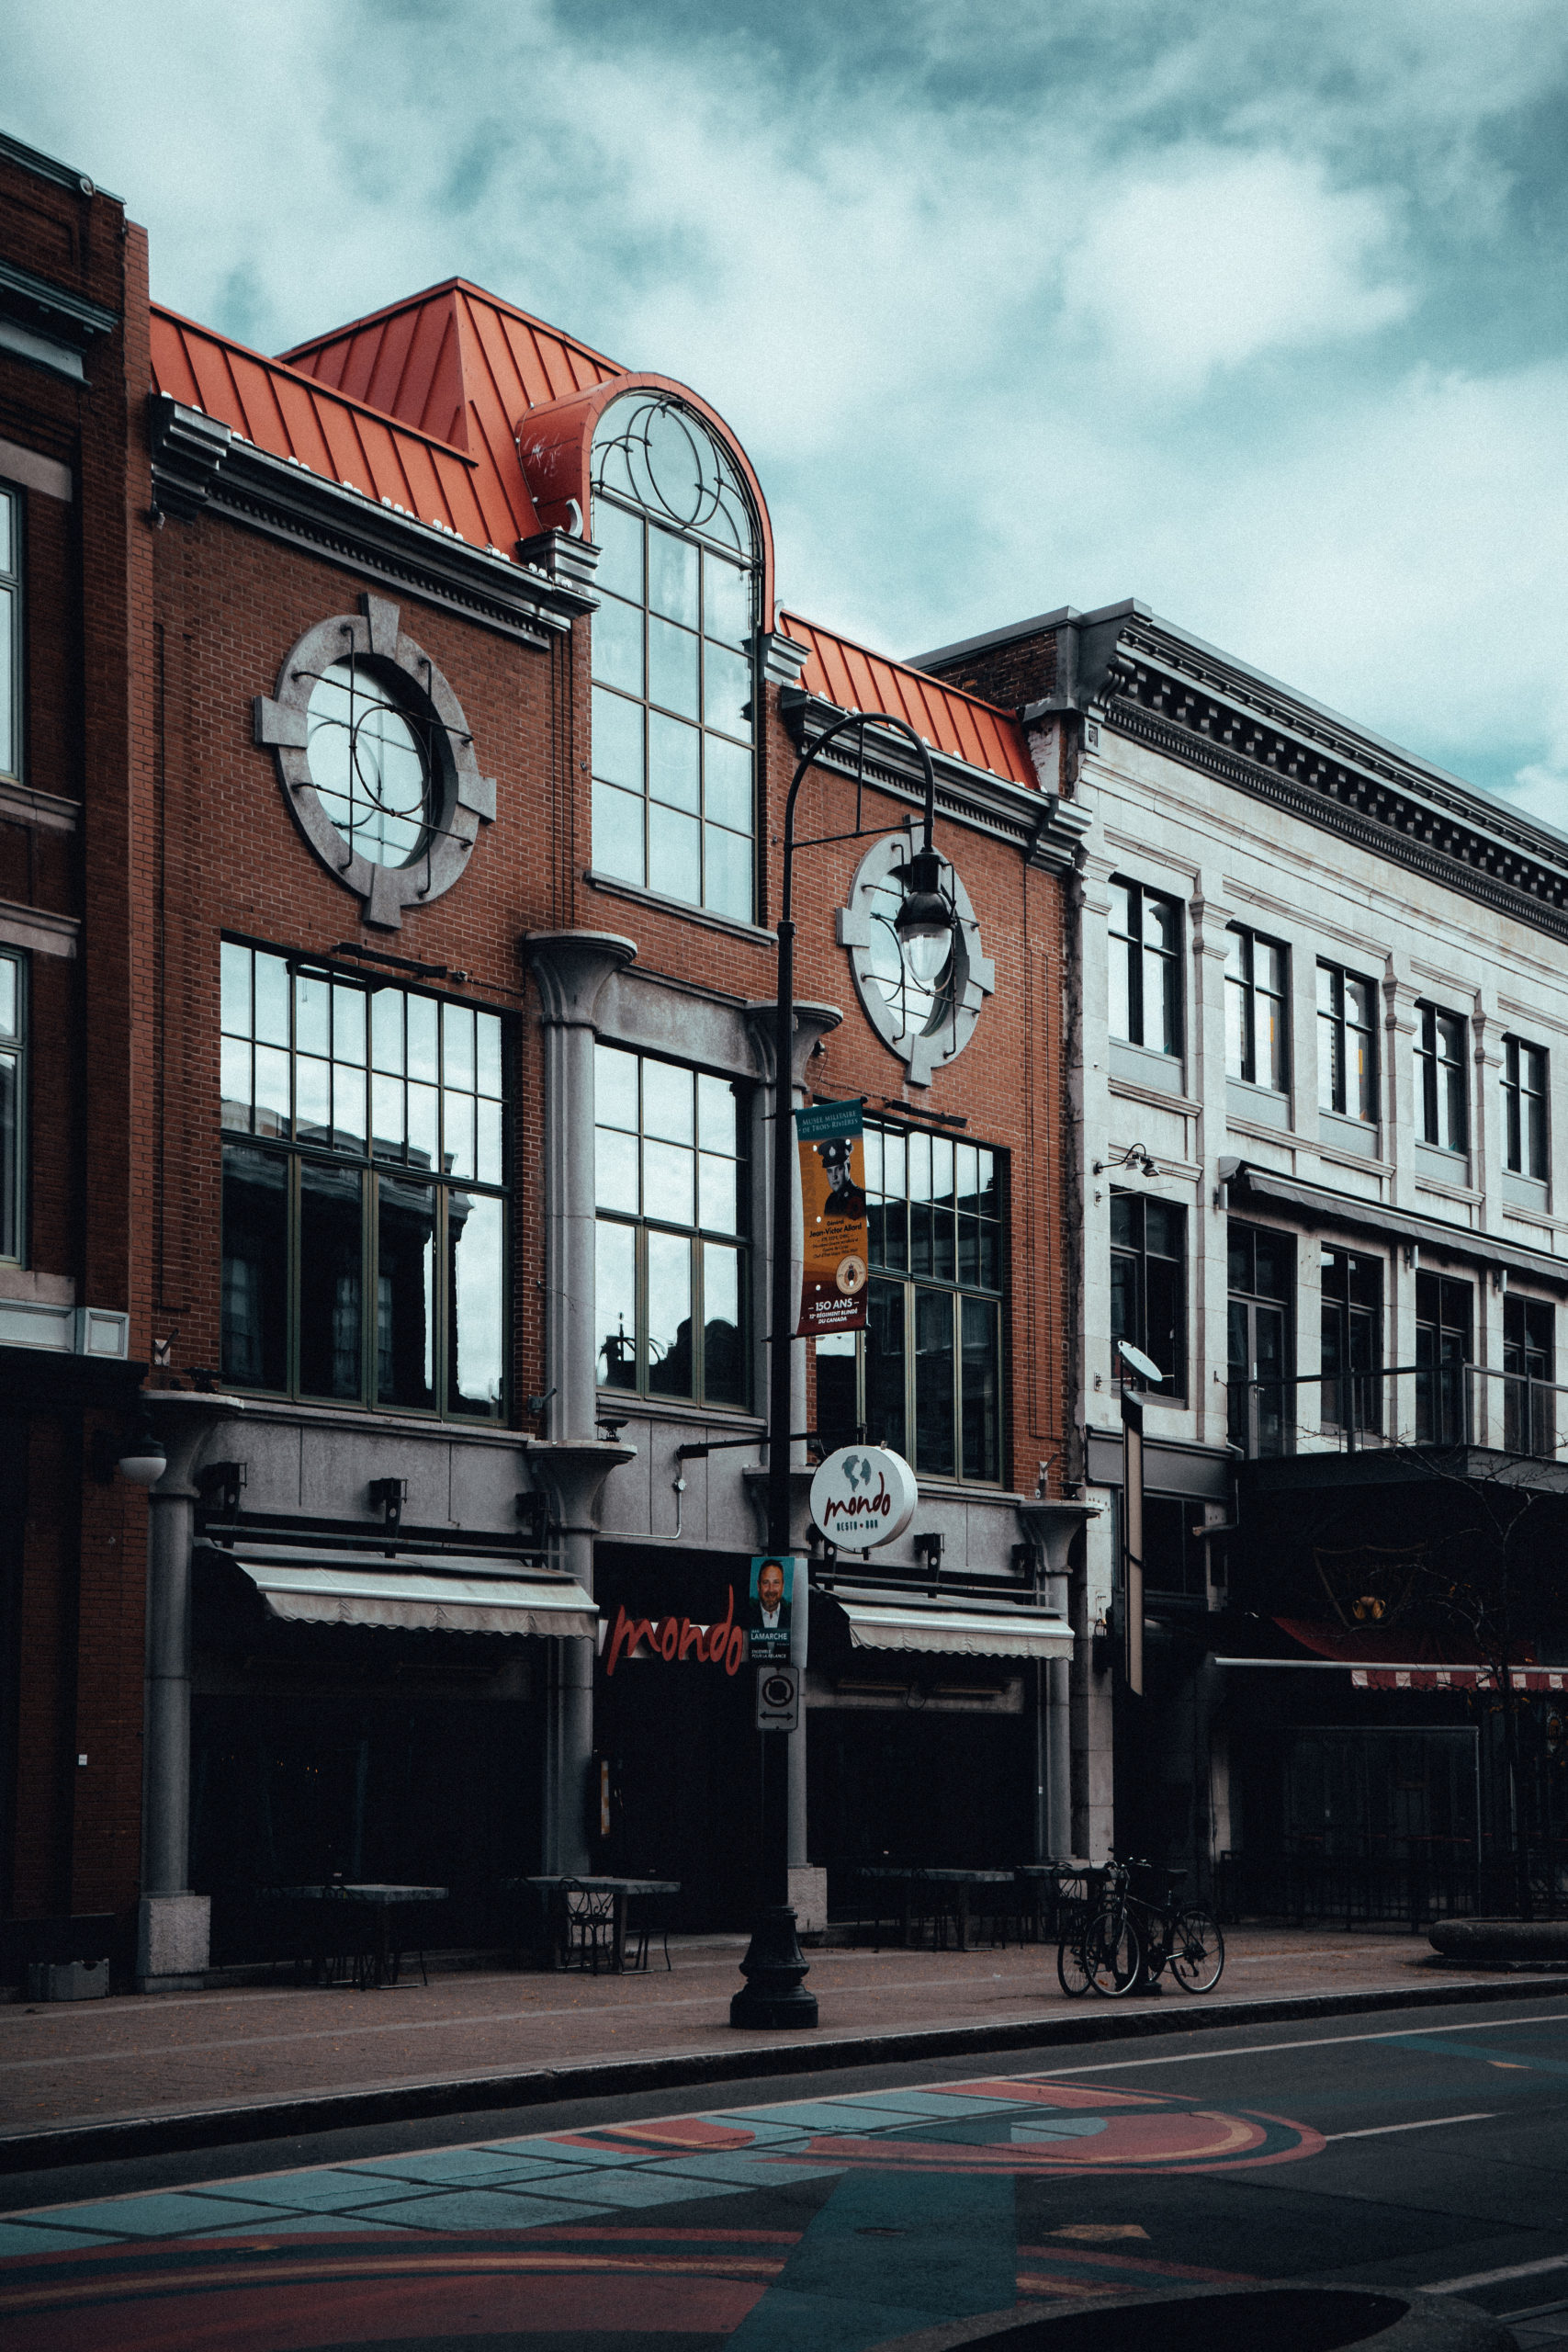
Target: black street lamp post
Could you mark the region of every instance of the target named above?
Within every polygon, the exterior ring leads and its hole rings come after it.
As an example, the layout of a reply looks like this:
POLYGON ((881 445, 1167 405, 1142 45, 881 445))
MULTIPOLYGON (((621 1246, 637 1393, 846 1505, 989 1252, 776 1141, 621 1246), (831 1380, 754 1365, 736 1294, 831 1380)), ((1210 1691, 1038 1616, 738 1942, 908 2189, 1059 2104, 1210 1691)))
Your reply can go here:
MULTIPOLYGON (((939 978, 952 943, 954 910, 941 889, 942 860, 934 846, 935 778, 929 748, 911 725, 892 714, 854 713, 833 723, 798 762, 787 796, 784 825, 775 1018, 769 1416, 768 1548, 787 1558, 792 1549, 790 1458, 793 1316, 793 1209, 795 1182, 792 1080, 795 1019, 792 895, 795 807, 803 780, 835 738, 856 731, 863 771, 866 729, 889 729, 908 739, 919 758, 925 786, 922 843, 903 870, 905 894, 895 927, 913 977, 929 987, 939 978)), ((730 2024, 739 2027, 816 2026, 818 2004, 801 1981, 809 1970, 800 1950, 788 1887, 788 1732, 762 1732, 761 1905, 740 1971, 747 1982, 731 1998, 730 2024)), ((797 844, 805 849, 862 837, 859 822, 853 831, 797 844)))

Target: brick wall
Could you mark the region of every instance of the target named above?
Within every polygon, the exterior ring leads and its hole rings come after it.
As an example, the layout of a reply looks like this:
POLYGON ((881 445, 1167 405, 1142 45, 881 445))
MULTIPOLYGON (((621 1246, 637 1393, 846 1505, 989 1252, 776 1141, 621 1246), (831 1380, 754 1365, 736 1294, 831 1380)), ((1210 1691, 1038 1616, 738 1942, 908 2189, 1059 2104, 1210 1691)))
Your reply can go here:
POLYGON ((1010 639, 991 647, 976 649, 930 666, 931 673, 946 682, 1005 709, 1017 709, 1052 694, 1056 681, 1056 640, 1054 631, 1045 631, 1010 639))

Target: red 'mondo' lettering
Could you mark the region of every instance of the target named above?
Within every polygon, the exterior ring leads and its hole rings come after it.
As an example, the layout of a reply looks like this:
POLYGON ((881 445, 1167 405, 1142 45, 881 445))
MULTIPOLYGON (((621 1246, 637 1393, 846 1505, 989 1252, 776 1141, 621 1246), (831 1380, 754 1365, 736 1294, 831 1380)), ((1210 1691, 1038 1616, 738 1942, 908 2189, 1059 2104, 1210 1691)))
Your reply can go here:
POLYGON ((650 1652, 669 1662, 682 1662, 691 1654, 700 1661, 722 1666, 728 1676, 736 1675, 745 1653, 745 1632, 734 1623, 735 1600, 733 1585, 729 1586, 725 1617, 705 1627, 687 1618, 634 1618, 618 1603, 605 1665, 606 1676, 612 1676, 622 1658, 634 1657, 645 1640, 650 1652))

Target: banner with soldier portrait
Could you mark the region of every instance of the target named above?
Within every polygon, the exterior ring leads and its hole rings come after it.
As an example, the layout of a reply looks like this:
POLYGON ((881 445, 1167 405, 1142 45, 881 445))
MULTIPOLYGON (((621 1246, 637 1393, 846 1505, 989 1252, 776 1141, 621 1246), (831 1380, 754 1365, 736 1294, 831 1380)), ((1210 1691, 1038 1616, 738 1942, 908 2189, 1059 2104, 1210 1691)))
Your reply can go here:
POLYGON ((862 1102, 821 1102, 795 1112, 803 1210, 804 1254, 798 1337, 863 1329, 866 1318, 868 1229, 862 1102))

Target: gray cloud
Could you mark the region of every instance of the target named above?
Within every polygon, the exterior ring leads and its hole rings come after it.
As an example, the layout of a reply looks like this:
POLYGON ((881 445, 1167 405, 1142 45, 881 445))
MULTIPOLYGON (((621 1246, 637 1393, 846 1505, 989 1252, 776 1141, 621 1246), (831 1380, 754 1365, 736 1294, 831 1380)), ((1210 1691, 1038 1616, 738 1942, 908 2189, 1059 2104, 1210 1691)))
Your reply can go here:
POLYGON ((896 650, 911 650, 1065 601, 1087 605, 1127 593, 1547 817, 1568 819, 1568 460, 1564 454, 1568 23, 1550 0, 1303 0, 1285 12, 1230 0, 1082 11, 1000 0, 858 10, 802 0, 787 14, 749 0, 348 0, 331 9, 274 0, 220 16, 191 1, 15 0, 0 39, 9 128, 118 187, 152 232, 155 289, 172 303, 271 349, 459 271, 624 358, 692 381, 731 419, 770 493, 786 597, 896 650))

